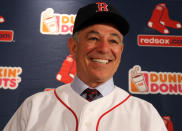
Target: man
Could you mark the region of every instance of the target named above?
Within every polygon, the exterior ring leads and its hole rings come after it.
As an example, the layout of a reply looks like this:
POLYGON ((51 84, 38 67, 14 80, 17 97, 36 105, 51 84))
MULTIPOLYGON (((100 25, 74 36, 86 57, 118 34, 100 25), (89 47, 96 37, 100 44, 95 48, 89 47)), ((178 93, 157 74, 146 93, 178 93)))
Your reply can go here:
POLYGON ((72 83, 64 85, 50 92, 45 92, 36 94, 26 99, 14 115, 3 131, 79 131, 167 131, 165 127, 164 123, 155 108, 149 103, 143 100, 131 96, 126 92, 120 88, 115 86, 113 82, 113 76, 119 65, 123 48, 123 37, 128 33, 129 27, 128 23, 112 6, 105 3, 98 2, 96 3, 87 5, 78 11, 74 26, 73 37, 68 40, 68 44, 71 56, 76 60, 77 68, 76 76, 72 83))

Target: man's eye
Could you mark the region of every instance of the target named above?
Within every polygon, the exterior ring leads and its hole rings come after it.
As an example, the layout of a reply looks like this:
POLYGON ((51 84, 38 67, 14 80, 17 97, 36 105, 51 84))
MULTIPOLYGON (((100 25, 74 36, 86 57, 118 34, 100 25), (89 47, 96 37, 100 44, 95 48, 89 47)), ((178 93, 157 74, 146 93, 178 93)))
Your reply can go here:
POLYGON ((90 37, 89 40, 94 40, 94 41, 99 39, 96 37, 90 37))
POLYGON ((115 40, 110 40, 111 43, 115 44, 119 44, 119 42, 115 40))

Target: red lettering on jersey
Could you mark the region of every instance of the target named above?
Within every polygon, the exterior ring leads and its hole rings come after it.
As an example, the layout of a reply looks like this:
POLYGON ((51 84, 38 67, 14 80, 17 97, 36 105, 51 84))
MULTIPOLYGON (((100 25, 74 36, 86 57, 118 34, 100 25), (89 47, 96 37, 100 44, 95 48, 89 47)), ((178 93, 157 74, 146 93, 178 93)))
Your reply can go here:
POLYGON ((98 5, 98 10, 99 12, 104 11, 108 11, 108 7, 107 9, 108 5, 104 2, 99 2, 95 3, 98 5))

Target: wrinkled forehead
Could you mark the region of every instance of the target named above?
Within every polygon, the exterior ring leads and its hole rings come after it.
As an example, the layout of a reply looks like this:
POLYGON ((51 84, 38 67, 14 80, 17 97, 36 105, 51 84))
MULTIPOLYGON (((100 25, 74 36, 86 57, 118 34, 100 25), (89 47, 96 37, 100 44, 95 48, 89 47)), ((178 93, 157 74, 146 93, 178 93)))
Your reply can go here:
POLYGON ((106 36, 114 38, 112 37, 114 37, 118 39, 118 40, 122 40, 123 37, 119 34, 118 33, 110 32, 106 34, 105 32, 100 32, 95 30, 91 30, 87 32, 86 33, 86 37, 93 36, 105 37, 106 36))
POLYGON ((85 29, 80 30, 81 33, 82 31, 85 35, 85 33, 88 35, 92 34, 99 35, 108 35, 117 37, 121 39, 124 37, 116 27, 115 25, 108 23, 97 23, 99 24, 94 24, 84 28, 85 29), (107 29, 111 32, 106 32, 107 27, 109 28, 107 29))

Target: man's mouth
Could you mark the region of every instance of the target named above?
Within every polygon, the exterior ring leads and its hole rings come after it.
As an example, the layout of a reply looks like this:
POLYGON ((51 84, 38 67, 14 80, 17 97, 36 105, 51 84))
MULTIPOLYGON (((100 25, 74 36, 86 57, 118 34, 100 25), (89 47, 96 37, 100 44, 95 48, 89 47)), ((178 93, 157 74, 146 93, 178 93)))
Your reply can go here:
POLYGON ((105 64, 108 64, 109 62, 109 60, 101 59, 92 59, 93 63, 94 62, 105 64))

